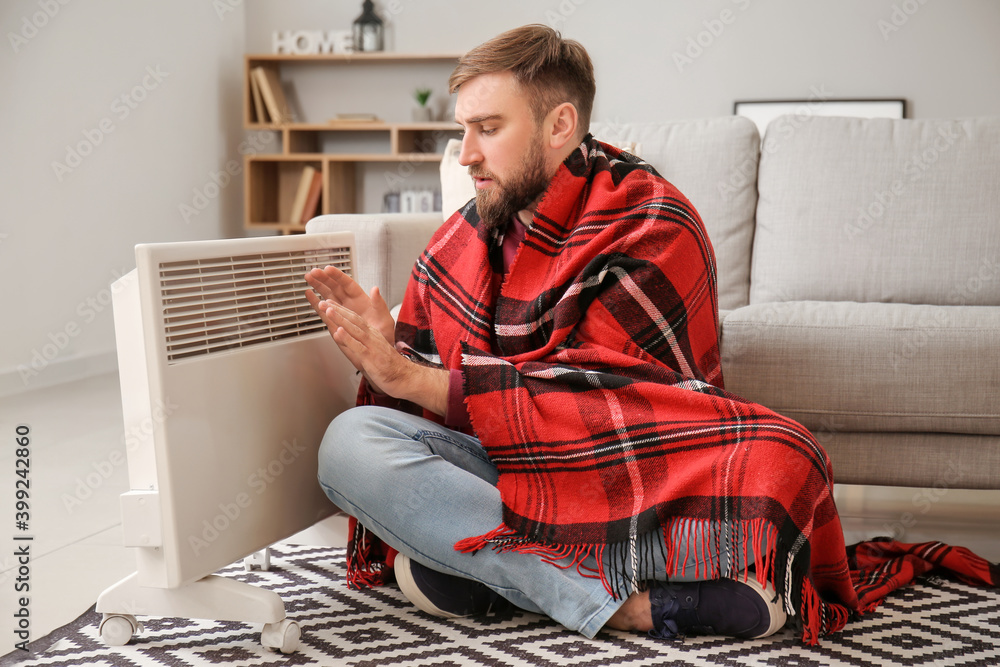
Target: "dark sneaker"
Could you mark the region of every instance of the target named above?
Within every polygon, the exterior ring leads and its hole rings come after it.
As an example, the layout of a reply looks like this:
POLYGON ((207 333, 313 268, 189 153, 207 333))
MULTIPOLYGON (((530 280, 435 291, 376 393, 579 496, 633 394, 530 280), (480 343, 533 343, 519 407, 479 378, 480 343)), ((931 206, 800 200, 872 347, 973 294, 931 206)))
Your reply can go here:
POLYGON ((770 588, 764 589, 751 574, 746 582, 726 579, 692 582, 653 582, 649 592, 654 629, 649 634, 654 637, 669 638, 697 635, 727 636, 741 638, 762 638, 771 635, 783 626, 787 618, 778 595, 770 588))
POLYGON ((423 565, 399 552, 395 557, 394 568, 397 583, 406 598, 423 611, 434 616, 446 618, 456 618, 480 615, 509 609, 512 605, 501 596, 480 582, 438 572, 423 565))

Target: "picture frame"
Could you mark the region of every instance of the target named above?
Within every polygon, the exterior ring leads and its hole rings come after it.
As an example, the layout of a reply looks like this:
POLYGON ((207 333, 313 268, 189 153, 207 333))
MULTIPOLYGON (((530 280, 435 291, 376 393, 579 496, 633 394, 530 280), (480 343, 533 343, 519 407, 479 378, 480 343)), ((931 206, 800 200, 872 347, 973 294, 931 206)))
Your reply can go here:
POLYGON ((906 100, 899 98, 850 98, 828 99, 813 98, 811 99, 784 99, 738 100, 734 102, 733 111, 734 115, 747 117, 757 125, 760 135, 763 137, 768 124, 777 117, 784 115, 790 115, 802 118, 814 116, 842 116, 872 118, 906 118, 906 100))

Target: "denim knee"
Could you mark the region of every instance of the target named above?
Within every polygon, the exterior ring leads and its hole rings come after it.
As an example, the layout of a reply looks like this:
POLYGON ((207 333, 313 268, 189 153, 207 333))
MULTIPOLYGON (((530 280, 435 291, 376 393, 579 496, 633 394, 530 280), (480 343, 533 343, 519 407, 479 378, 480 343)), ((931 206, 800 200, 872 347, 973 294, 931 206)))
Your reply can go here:
POLYGON ((323 484, 335 488, 339 488, 352 479, 364 479, 367 475, 358 467, 372 464, 370 457, 359 456, 360 444, 365 441, 367 432, 371 429, 373 422, 370 412, 372 406, 358 406, 344 411, 331 422, 324 435, 318 451, 318 477, 323 484))

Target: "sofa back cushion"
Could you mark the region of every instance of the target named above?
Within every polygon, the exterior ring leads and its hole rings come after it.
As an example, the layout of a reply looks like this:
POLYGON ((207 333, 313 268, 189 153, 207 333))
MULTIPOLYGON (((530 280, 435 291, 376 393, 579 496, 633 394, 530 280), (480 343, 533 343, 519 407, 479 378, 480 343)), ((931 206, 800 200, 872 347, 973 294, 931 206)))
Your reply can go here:
POLYGON ((457 211, 463 207, 476 195, 474 183, 468 172, 468 167, 460 164, 459 160, 462 144, 461 140, 453 138, 448 140, 442 158, 440 169, 442 200, 442 221, 446 221, 457 211))
POLYGON ((731 310, 748 304, 750 272, 750 254, 754 230, 754 218, 757 196, 757 174, 760 139, 755 125, 748 119, 734 116, 700 120, 651 123, 591 123, 591 132, 598 139, 618 146, 635 143, 638 153, 690 200, 702 218, 716 254, 720 310, 731 310))
POLYGON ((906 303, 942 305, 1000 305, 1000 117, 959 120, 898 120, 819 117, 795 117, 765 132, 758 177, 759 194, 751 276, 750 303, 804 300, 906 303))

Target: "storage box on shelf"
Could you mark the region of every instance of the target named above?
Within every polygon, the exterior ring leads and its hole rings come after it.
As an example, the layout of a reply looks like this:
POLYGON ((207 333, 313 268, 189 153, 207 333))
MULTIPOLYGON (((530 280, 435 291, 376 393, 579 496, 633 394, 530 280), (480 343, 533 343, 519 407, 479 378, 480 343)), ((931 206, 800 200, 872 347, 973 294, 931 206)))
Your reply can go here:
POLYGON ((245 55, 244 80, 244 129, 279 133, 282 153, 245 155, 245 228, 268 229, 285 234, 303 232, 308 217, 292 220, 292 209, 306 166, 311 166, 321 174, 322 192, 314 214, 370 212, 372 198, 381 199, 382 192, 371 193, 365 206, 366 167, 382 165, 385 178, 377 172, 368 178, 386 184, 407 177, 425 163, 440 163, 447 139, 458 136, 459 127, 451 122, 406 122, 411 106, 399 102, 410 99, 411 90, 432 80, 441 82, 437 89, 445 92, 445 81, 460 55, 379 53, 300 55, 245 55), (255 68, 270 70, 272 82, 285 78, 292 83, 286 90, 296 98, 303 117, 274 122, 259 119, 250 78, 255 68), (338 114, 363 112, 375 115, 380 120, 334 120, 338 114), (344 74, 349 83, 336 79, 335 74, 344 74), (346 93, 321 96, 331 90, 346 93))

